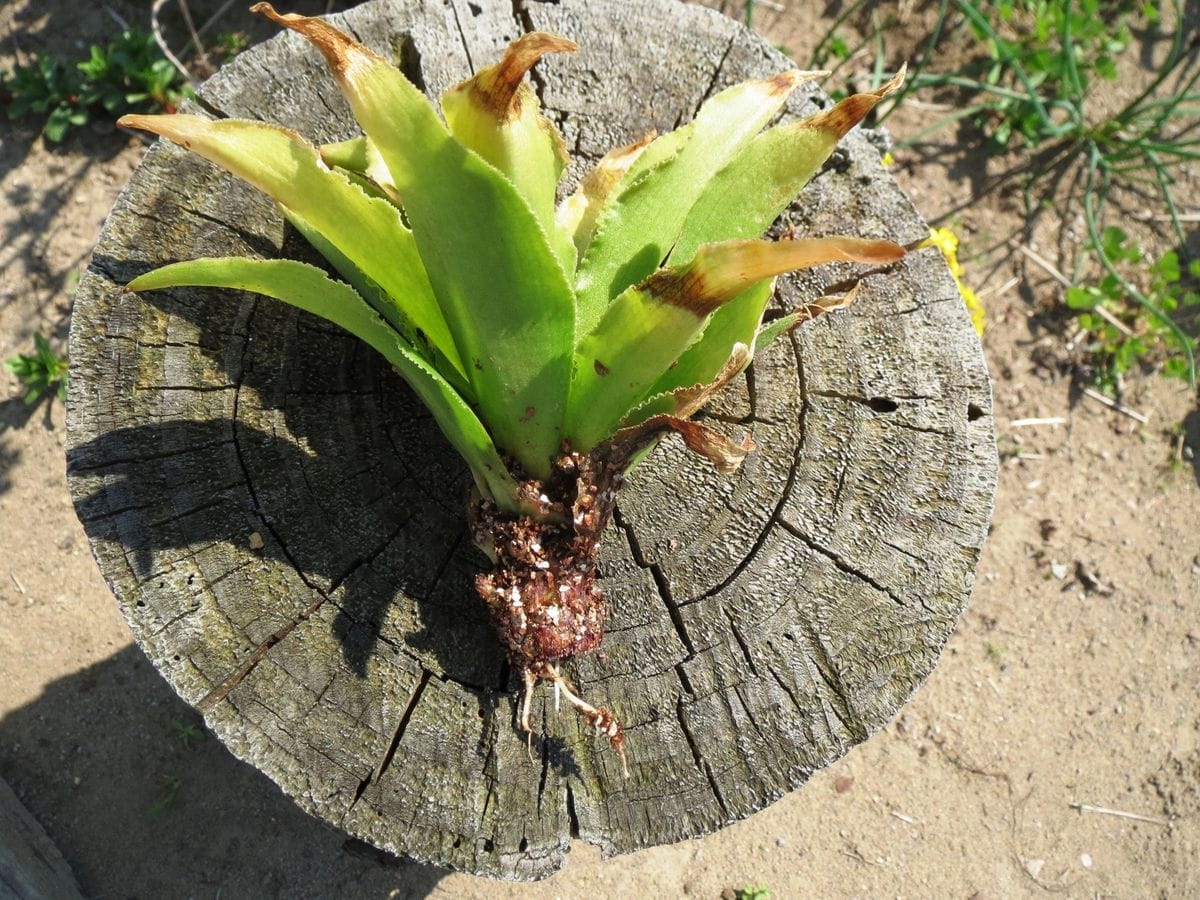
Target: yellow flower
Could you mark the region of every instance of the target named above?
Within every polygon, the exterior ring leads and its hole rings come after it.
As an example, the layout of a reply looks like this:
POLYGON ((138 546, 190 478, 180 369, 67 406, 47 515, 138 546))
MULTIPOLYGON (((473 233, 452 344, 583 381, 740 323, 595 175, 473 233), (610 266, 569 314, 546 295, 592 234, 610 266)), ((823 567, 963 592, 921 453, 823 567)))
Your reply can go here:
POLYGON ((957 257, 959 238, 951 229, 943 227, 931 229, 929 238, 923 243, 921 247, 937 247, 942 253, 970 315, 972 324, 977 333, 983 336, 985 315, 982 302, 974 290, 964 284, 961 278, 964 270, 957 257))
POLYGON ((895 158, 891 152, 885 152, 881 158, 881 164, 885 167, 892 167, 895 163, 895 158))

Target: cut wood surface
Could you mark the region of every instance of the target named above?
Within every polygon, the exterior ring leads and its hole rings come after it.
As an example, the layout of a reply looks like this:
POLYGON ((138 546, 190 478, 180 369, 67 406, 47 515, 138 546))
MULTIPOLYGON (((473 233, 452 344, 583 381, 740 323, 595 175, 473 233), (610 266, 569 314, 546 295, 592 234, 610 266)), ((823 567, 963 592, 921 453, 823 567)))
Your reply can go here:
MULTIPOLYGON (((600 556, 611 616, 603 649, 567 666, 584 697, 615 710, 628 728, 629 779, 615 754, 544 690, 535 697, 533 759, 517 723, 518 688, 471 582, 486 562, 466 534, 467 471, 403 381, 367 348, 327 323, 253 295, 190 288, 134 295, 121 287, 136 275, 169 261, 215 255, 315 257, 264 196, 185 150, 155 144, 114 208, 79 290, 72 324, 68 455, 71 489, 97 559, 145 653, 231 750, 267 774, 310 813, 369 842, 419 860, 511 879, 543 878, 563 865, 573 835, 615 854, 708 833, 769 804, 885 724, 928 675, 968 598, 990 515, 997 468, 989 382, 978 340, 938 250, 919 250, 886 271, 827 266, 782 281, 776 310, 861 280, 858 303, 814 321, 758 357, 747 377, 720 397, 708 418, 737 437, 749 428, 758 447, 735 476, 724 477, 669 438, 632 474, 600 556)), ((491 60, 517 34, 537 27, 575 38, 581 51, 544 60, 534 82, 575 155, 568 185, 609 148, 686 121, 715 90, 792 65, 760 38, 707 9, 673 3, 376 0, 333 18, 435 95, 491 60)), ((241 55, 204 86, 197 103, 212 114, 280 121, 318 142, 351 136, 357 128, 316 51, 288 33, 241 55)), ((813 235, 844 233, 916 243, 928 228, 883 168, 868 134, 853 132, 776 227, 813 235)), ((815 89, 800 89, 787 114, 800 115, 830 102, 815 89)))

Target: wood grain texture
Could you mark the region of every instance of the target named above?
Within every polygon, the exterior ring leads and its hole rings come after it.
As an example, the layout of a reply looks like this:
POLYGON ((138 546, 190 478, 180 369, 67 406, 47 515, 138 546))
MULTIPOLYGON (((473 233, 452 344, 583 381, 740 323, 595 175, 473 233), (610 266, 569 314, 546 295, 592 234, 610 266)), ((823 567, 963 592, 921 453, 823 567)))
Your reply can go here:
MULTIPOLYGON (((534 718, 542 733, 531 761, 516 722, 515 685, 471 581, 484 562, 465 534, 466 471, 405 385, 378 357, 333 327, 281 304, 244 294, 190 289, 128 295, 121 286, 137 274, 171 260, 230 254, 314 258, 263 196, 183 150, 155 144, 112 211, 78 294, 72 329, 68 459, 71 488, 98 561, 146 654, 222 740, 316 816, 386 849, 424 861, 509 879, 540 879, 562 866, 573 835, 615 854, 708 833, 767 805, 884 725, 928 675, 968 598, 990 515, 996 472, 989 382, 978 341, 937 250, 916 251, 895 268, 865 275, 858 305, 823 317, 761 355, 749 376, 724 394, 708 419, 735 434, 750 427, 759 448, 733 478, 722 477, 670 438, 633 475, 601 554, 612 619, 603 650, 569 666, 585 697, 616 710, 628 728, 631 778, 623 779, 615 755, 539 693, 534 718)), ((362 41, 395 59, 432 94, 465 77, 520 32, 539 27, 576 38, 582 51, 545 59, 536 85, 576 156, 571 179, 612 146, 688 120, 705 97, 729 84, 790 65, 761 39, 708 10, 672 2, 376 0, 335 18, 362 41)), ((347 108, 313 50, 288 33, 242 55, 204 86, 199 102, 211 113, 286 122, 317 142, 355 133, 347 108)), ((803 233, 847 233, 915 242, 927 227, 884 170, 868 137, 854 132, 783 219, 803 233)), ((777 302, 782 308, 850 279, 853 270, 830 265, 785 281, 777 302)), ((791 101, 789 116, 829 103, 815 88, 791 101)))

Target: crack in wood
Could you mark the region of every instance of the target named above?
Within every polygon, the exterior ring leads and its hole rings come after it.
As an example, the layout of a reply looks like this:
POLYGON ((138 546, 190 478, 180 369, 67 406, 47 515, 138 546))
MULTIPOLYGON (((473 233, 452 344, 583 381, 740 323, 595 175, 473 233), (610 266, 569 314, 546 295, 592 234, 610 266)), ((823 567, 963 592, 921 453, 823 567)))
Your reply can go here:
POLYGON ((710 764, 703 756, 696 741, 687 724, 684 712, 684 701, 682 697, 677 700, 676 709, 677 718, 682 732, 692 753, 695 765, 698 771, 705 776, 712 792, 726 820, 731 816, 710 764))
POLYGON ((566 807, 569 824, 569 833, 572 838, 578 839, 581 835, 581 831, 579 818, 576 809, 574 797, 574 791, 568 782, 565 786, 566 800, 566 807))
POLYGON ((350 813, 371 784, 378 784, 389 768, 413 714, 431 677, 431 672, 423 669, 421 675, 394 730, 388 745, 375 770, 360 782, 344 817, 350 813))
POLYGON ((809 548, 829 560, 839 570, 860 580, 889 598, 892 602, 901 607, 906 606, 904 599, 892 589, 883 584, 873 577, 847 562, 844 557, 823 545, 785 518, 781 517, 776 521, 779 526, 802 542, 809 548))
POLYGON ((812 651, 811 660, 822 680, 830 691, 830 695, 825 698, 841 723, 856 744, 867 738, 867 730, 858 719, 834 661, 821 637, 809 623, 801 622, 800 627, 812 651))
POLYGON ((471 76, 476 75, 476 68, 472 58, 467 38, 460 19, 458 11, 458 4, 451 0, 448 5, 453 16, 455 27, 457 31, 471 76))
MULTIPOLYGON (((726 63, 739 35, 738 31, 735 27, 706 88, 702 96, 691 111, 690 119, 694 119, 703 103, 710 99, 718 84, 726 63)), ((683 124, 686 111, 681 110, 672 128, 677 129, 683 124)))
POLYGON ((752 675, 756 678, 759 676, 748 644, 738 628, 733 615, 721 604, 720 609, 727 620, 732 634, 739 647, 752 675))
POLYGON ((799 466, 802 440, 793 453, 784 488, 779 499, 760 532, 742 559, 734 567, 727 577, 718 584, 692 599, 679 602, 679 606, 687 606, 713 597, 721 593, 741 575, 753 562, 769 537, 770 533, 782 515, 784 507, 790 498, 799 466))
POLYGON ((318 591, 319 598, 297 616, 255 647, 247 661, 221 682, 196 703, 196 707, 202 714, 206 714, 227 697, 233 689, 248 677, 265 657, 270 649, 289 635, 297 626, 312 617, 329 598, 318 591))
POLYGON ((782 691, 786 694, 796 709, 800 712, 806 715, 810 712, 804 705, 800 703, 794 691, 793 686, 790 685, 782 678, 774 667, 767 665, 766 668, 782 691))
POLYGON ((687 653, 685 661, 696 657, 696 649, 682 617, 680 606, 673 597, 668 578, 657 563, 647 562, 631 525, 622 516, 619 507, 614 507, 613 520, 625 534, 634 561, 641 568, 649 572, 676 631, 687 653))

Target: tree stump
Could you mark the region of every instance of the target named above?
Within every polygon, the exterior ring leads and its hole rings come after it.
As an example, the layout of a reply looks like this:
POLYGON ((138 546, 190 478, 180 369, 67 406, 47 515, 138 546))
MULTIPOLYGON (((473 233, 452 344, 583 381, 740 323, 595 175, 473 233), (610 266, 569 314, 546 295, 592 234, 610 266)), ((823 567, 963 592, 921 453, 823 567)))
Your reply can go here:
MULTIPOLYGON (((669 438, 632 474, 600 557, 611 613, 603 651, 573 661, 567 671, 587 699, 617 711, 628 729, 629 779, 618 758, 543 690, 536 695, 533 758, 516 723, 517 686, 471 582, 485 562, 469 540, 465 519, 468 473, 404 383, 370 350, 329 324, 255 295, 192 289, 129 295, 121 286, 164 261, 230 254, 315 258, 263 195, 172 144, 152 146, 110 215, 78 294, 72 329, 68 456, 71 490, 97 559, 145 653, 234 753, 263 771, 310 813, 380 847, 423 861, 507 879, 540 879, 562 866, 573 835, 614 854, 709 833, 773 802, 882 726, 927 677, 967 601, 990 514, 997 467, 986 366, 957 290, 937 250, 918 250, 893 269, 863 274, 857 305, 822 317, 763 354, 708 415, 737 435, 750 428, 759 449, 728 479, 669 438)), ((575 154, 571 183, 609 148, 689 120, 703 99, 727 85, 792 65, 758 36, 707 9, 669 1, 375 0, 334 18, 362 41, 395 60, 433 96, 493 59, 517 34, 537 27, 576 38, 582 50, 544 60, 534 81, 575 154)), ((355 134, 349 111, 313 49, 286 33, 241 55, 201 89, 197 103, 210 113, 283 122, 319 142, 355 134)), ((847 233, 917 242, 928 228, 885 171, 868 135, 853 132, 782 220, 804 234, 847 233)), ((780 282, 779 308, 832 290, 863 273, 831 265, 780 282)), ((813 87, 794 97, 787 115, 806 114, 830 101, 813 87)))

